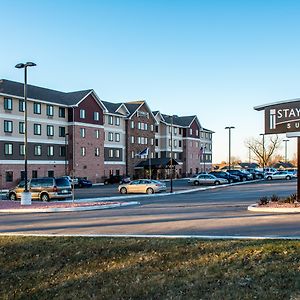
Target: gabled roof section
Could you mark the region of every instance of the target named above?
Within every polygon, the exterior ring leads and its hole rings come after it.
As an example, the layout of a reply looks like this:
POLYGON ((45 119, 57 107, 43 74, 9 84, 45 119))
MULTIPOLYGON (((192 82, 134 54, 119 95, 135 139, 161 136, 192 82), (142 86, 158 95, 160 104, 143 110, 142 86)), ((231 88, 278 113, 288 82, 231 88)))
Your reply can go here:
MULTIPOLYGON (((94 92, 92 89, 80 91, 71 92, 67 93, 46 88, 44 88, 32 85, 27 85, 28 100, 29 99, 43 101, 51 103, 59 104, 68 106, 72 106, 76 105, 90 94, 94 92)), ((3 94, 17 97, 22 98, 24 97, 24 84, 22 83, 12 81, 4 79, 0 79, 0 94, 3 94)))
POLYGON ((173 118, 173 125, 175 125, 183 127, 190 127, 194 120, 196 119, 197 122, 200 128, 202 127, 197 117, 198 116, 182 116, 172 115, 174 116, 168 115, 162 114, 162 115, 164 119, 167 124, 171 124, 172 122, 172 116, 173 118))
POLYGON ((139 109, 141 107, 144 105, 146 106, 149 113, 155 121, 157 121, 156 120, 153 114, 146 101, 142 100, 137 100, 139 101, 135 101, 125 102, 124 104, 130 113, 130 115, 128 115, 129 120, 139 109))

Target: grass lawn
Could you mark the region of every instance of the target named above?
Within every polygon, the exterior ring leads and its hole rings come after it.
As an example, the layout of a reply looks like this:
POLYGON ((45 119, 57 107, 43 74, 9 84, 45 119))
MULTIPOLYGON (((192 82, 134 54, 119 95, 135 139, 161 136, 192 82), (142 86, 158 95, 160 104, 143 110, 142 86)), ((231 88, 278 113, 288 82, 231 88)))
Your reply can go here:
POLYGON ((0 239, 0 299, 190 299, 300 299, 300 241, 262 240, 243 241, 183 239, 104 238, 54 237, 49 238, 31 237, 2 237, 0 239))

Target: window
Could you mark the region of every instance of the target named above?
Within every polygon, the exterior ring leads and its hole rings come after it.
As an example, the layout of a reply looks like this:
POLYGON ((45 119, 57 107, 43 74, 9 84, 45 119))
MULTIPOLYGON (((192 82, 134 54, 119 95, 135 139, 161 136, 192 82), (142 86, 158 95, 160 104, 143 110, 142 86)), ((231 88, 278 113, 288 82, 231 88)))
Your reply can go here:
POLYGON ((119 158, 120 156, 120 151, 121 150, 117 149, 115 151, 115 157, 119 158))
POLYGON ((62 157, 66 157, 66 147, 64 146, 60 146, 59 151, 59 155, 62 157))
POLYGON ((148 124, 146 122, 144 125, 144 130, 148 131, 146 130, 148 130, 148 124))
POLYGON ((52 125, 47 125, 47 136, 54 136, 54 126, 52 125))
POLYGON ((182 130, 183 129, 179 128, 179 134, 182 134, 182 130))
POLYGON ((141 144, 141 137, 138 137, 138 144, 141 144))
POLYGON ((200 135, 199 134, 199 130, 196 130, 196 136, 200 135))
POLYGON ((34 135, 41 135, 41 124, 34 124, 34 135))
POLYGON ((4 120, 4 132, 11 133, 13 132, 13 123, 12 121, 4 120))
POLYGON ((145 130, 145 124, 143 123, 141 123, 141 128, 139 129, 144 130, 145 130))
POLYGON ((35 145, 34 148, 34 155, 37 156, 41 156, 42 152, 42 146, 40 145, 35 145))
POLYGON ((19 110, 20 112, 24 112, 25 110, 25 101, 20 99, 19 100, 19 110))
POLYGON ((32 170, 32 178, 37 178, 38 177, 38 173, 37 170, 32 170))
POLYGON ((6 182, 13 182, 13 171, 6 171, 5 174, 6 182))
POLYGON ((54 177, 54 171, 52 170, 48 170, 48 177, 54 177))
POLYGON ((108 134, 108 141, 113 141, 113 134, 114 133, 110 132, 108 134))
POLYGON ((119 133, 115 133, 115 140, 116 142, 120 142, 120 134, 119 133))
POLYGON ((99 112, 94 112, 93 117, 95 121, 99 121, 99 112))
POLYGON ((46 115, 49 116, 53 116, 54 114, 54 110, 53 105, 47 105, 46 108, 46 115))
POLYGON ((65 137, 66 135, 66 131, 65 127, 59 127, 59 137, 65 137))
POLYGON ((24 134, 25 132, 25 123, 23 122, 19 122, 19 132, 20 134, 24 134))
POLYGON ((49 156, 53 156, 54 154, 54 146, 51 145, 47 147, 47 155, 49 156))
POLYGON ((176 149, 177 145, 177 140, 174 140, 174 146, 176 149))
POLYGON ((135 137, 133 136, 131 136, 131 143, 134 144, 135 142, 135 137))
POLYGON ((96 147, 98 148, 95 148, 95 156, 98 157, 100 156, 100 148, 96 147))
POLYGON ((80 109, 80 117, 81 119, 85 119, 86 113, 85 115, 85 110, 84 109, 80 109))
POLYGON ((135 158, 135 152, 133 151, 131 151, 131 157, 134 158, 135 158))
POLYGON ((5 143, 4 146, 4 154, 7 155, 12 155, 13 153, 13 144, 9 143, 5 143))
POLYGON ((86 134, 86 132, 85 128, 80 128, 80 136, 81 138, 85 138, 86 134))
POLYGON ((189 131, 190 133, 191 136, 193 133, 193 129, 191 127, 189 131))
POLYGON ((13 105, 12 98, 4 98, 4 109, 7 110, 11 110, 13 109, 13 105))
POLYGON ((99 130, 95 130, 95 138, 98 139, 100 138, 100 131, 99 130))
POLYGON ((177 127, 174 127, 174 134, 177 135, 177 127))
POLYGON ((34 103, 34 114, 41 114, 41 104, 39 103, 34 103))
POLYGON ((154 130, 154 126, 155 125, 151 124, 150 127, 151 132, 155 131, 154 130))
POLYGON ((138 122, 138 128, 140 131, 141 127, 141 122, 138 122))
POLYGON ((109 125, 113 125, 113 116, 109 115, 108 118, 108 123, 109 125))
POLYGON ((131 123, 131 129, 134 129, 135 128, 134 123, 134 121, 131 121, 130 125, 131 123))
POLYGON ((65 108, 63 107, 59 107, 59 117, 61 118, 65 118, 65 108))
POLYGON ((120 117, 115 117, 115 124, 116 126, 120 126, 120 117))
POLYGON ((82 156, 86 156, 86 148, 85 147, 81 147, 80 150, 80 155, 82 156))
POLYGON ((19 154, 21 155, 25 155, 25 145, 24 144, 20 144, 19 147, 19 154))
POLYGON ((172 141, 173 140, 169 139, 169 147, 173 146, 172 145, 172 141))
POLYGON ((158 139, 155 139, 155 145, 158 146, 159 144, 159 143, 158 139))
POLYGON ((159 132, 159 128, 156 124, 155 128, 155 132, 158 133, 159 132))
POLYGON ((183 141, 179 140, 179 147, 182 147, 182 142, 183 141))
POLYGON ((114 153, 113 149, 109 149, 109 157, 112 158, 114 154, 114 153))

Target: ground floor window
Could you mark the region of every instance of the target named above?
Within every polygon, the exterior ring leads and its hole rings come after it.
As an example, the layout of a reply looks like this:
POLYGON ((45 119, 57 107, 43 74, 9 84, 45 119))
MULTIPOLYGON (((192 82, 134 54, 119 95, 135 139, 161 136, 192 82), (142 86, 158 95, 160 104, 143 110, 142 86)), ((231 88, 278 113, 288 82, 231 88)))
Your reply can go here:
POLYGON ((6 171, 5 174, 6 178, 6 182, 13 182, 13 171, 6 171))
POLYGON ((116 175, 120 175, 120 170, 118 168, 116 171, 116 175))
POLYGON ((32 178, 37 178, 37 176, 38 178, 37 173, 38 175, 37 170, 32 170, 32 178))
POLYGON ((54 171, 52 170, 48 170, 48 177, 54 177, 54 171))

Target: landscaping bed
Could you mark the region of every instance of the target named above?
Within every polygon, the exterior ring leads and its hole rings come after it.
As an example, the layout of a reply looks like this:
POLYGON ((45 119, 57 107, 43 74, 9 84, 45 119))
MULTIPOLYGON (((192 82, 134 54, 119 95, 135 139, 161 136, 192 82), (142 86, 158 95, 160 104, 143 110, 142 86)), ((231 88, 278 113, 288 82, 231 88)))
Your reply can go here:
POLYGON ((1 236, 0 241, 0 299, 7 299, 300 299, 300 241, 276 240, 259 240, 243 241, 183 239, 102 238, 76 237, 29 237, 1 236))

